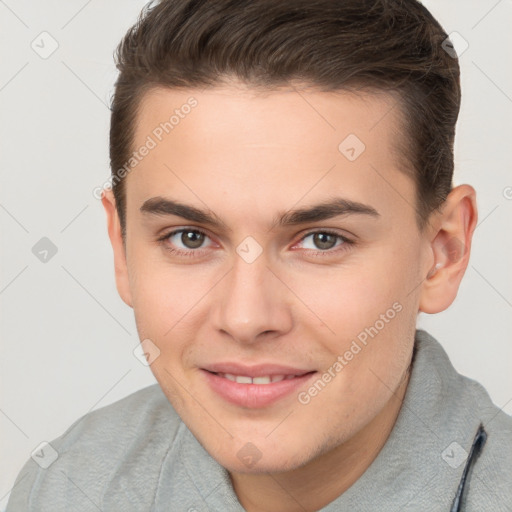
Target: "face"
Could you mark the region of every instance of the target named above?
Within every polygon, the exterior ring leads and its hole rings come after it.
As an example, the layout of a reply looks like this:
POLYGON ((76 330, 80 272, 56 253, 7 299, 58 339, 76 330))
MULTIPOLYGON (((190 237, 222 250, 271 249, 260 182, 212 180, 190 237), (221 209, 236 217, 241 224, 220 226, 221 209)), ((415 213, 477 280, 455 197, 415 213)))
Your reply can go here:
POLYGON ((415 223, 415 188, 411 179, 398 170, 398 157, 394 149, 399 127, 391 97, 288 90, 260 93, 234 85, 207 91, 154 89, 144 97, 136 127, 134 148, 149 147, 126 178, 126 284, 120 295, 134 310, 138 331, 150 356, 151 368, 163 391, 191 431, 216 460, 229 470, 243 472, 285 471, 297 468, 356 436, 379 415, 405 375, 411 356, 422 278, 428 265, 425 256, 427 243, 415 223))

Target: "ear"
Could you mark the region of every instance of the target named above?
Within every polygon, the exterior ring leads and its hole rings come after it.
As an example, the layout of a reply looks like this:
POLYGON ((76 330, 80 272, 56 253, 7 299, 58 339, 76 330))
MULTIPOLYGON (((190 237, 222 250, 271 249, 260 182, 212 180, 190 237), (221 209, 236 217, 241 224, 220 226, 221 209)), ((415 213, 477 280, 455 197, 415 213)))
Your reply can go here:
POLYGON ((112 189, 103 189, 102 194, 102 203, 106 213, 108 232, 114 255, 114 261, 116 284, 118 292, 121 298, 128 306, 133 307, 129 282, 128 271, 125 248, 122 237, 121 230, 121 226, 112 189))
POLYGON ((459 286, 469 261, 472 238, 477 221, 476 191, 469 185, 461 185, 452 189, 445 202, 441 212, 435 218, 433 222, 434 230, 430 245, 434 260, 422 284, 419 306, 419 311, 432 314, 443 311, 451 305, 457 294, 459 286))

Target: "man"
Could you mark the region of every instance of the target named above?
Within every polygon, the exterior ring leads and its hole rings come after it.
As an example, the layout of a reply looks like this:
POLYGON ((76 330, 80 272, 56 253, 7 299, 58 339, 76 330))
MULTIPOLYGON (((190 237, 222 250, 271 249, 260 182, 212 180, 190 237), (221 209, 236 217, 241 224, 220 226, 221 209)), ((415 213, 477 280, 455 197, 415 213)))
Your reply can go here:
POLYGON ((460 104, 459 70, 456 55, 446 50, 447 35, 425 8, 415 0, 280 0, 215 1, 164 0, 146 10, 118 48, 119 76, 113 101, 110 140, 113 189, 103 193, 119 295, 133 309, 143 349, 158 383, 78 420, 51 445, 60 456, 45 470, 29 459, 19 476, 7 510, 134 510, 288 512, 302 511, 377 510, 451 511, 510 510, 512 506, 512 418, 497 409, 481 385, 456 373, 438 341, 416 327, 417 314, 443 312, 454 300, 468 263, 477 216, 475 190, 469 185, 452 186, 454 132, 460 104))

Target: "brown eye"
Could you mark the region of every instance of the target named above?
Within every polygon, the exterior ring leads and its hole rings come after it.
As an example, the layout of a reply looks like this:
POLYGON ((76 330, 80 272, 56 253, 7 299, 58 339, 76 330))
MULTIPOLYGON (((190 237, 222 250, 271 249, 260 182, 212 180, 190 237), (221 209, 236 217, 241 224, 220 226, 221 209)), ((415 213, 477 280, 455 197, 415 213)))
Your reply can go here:
POLYGON ((318 249, 325 250, 330 249, 336 245, 336 242, 339 236, 323 232, 313 233, 313 242, 318 249))
POLYGON ((303 248, 315 251, 331 252, 330 249, 345 244, 350 243, 350 241, 341 235, 333 232, 325 231, 315 231, 317 232, 312 232, 304 236, 301 241, 301 244, 303 248))
POLYGON ((186 248, 193 249, 199 248, 203 244, 205 239, 205 235, 199 231, 185 230, 181 234, 181 242, 186 248))
POLYGON ((189 256, 199 251, 196 249, 206 249, 212 245, 211 241, 207 234, 197 229, 185 229, 181 229, 175 230, 165 235, 158 240, 163 243, 164 243, 167 248, 177 253, 183 254, 188 252, 189 256))

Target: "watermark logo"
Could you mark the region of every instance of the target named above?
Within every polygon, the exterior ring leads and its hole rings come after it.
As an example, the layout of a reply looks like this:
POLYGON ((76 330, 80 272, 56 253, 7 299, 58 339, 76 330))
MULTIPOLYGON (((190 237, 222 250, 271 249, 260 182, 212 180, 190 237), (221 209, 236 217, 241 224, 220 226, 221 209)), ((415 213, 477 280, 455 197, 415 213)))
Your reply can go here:
POLYGON ((156 344, 150 339, 144 339, 133 351, 134 356, 145 366, 150 366, 160 355, 160 350, 156 344))
POLYGON ((454 441, 442 452, 441 456, 444 461, 451 467, 455 469, 459 467, 467 458, 468 454, 464 448, 458 443, 454 441))
POLYGON ((45 60, 49 58, 59 47, 59 44, 55 38, 50 34, 46 31, 42 31, 31 43, 31 47, 34 52, 41 58, 45 60))
POLYGON ((364 143, 354 134, 350 134, 339 144, 338 149, 349 161, 353 162, 365 151, 366 147, 364 143))
POLYGON ((32 248, 32 253, 43 263, 47 263, 57 254, 58 250, 57 246, 47 237, 42 237, 32 248))
POLYGON ((261 254, 263 250, 260 244, 252 237, 248 236, 237 246, 236 251, 239 256, 247 263, 251 263, 255 261, 261 254))
POLYGON ((249 468, 253 468, 262 457, 262 453, 252 442, 248 442, 238 451, 237 456, 244 465, 249 468))
POLYGON ((459 239, 455 237, 451 237, 443 247, 442 249, 449 263, 454 263, 458 261, 463 257, 466 252, 465 246, 459 239))
POLYGON ((46 469, 57 460, 58 456, 57 451, 53 448, 51 444, 47 442, 42 442, 31 452, 31 457, 41 468, 46 469))
POLYGON ((441 45, 444 51, 446 51, 450 57, 454 58, 460 58, 463 53, 469 48, 469 44, 465 38, 458 32, 454 31, 449 34, 447 38, 443 41, 441 45))

